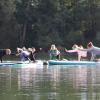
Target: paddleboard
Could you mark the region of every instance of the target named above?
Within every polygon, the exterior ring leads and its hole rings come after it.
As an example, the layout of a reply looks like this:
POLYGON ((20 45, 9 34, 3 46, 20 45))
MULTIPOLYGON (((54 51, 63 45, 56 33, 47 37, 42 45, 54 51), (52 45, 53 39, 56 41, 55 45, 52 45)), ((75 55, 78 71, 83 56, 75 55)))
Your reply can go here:
POLYGON ((99 60, 98 62, 94 61, 74 61, 62 60, 49 60, 48 63, 50 65, 93 65, 100 64, 99 60))
POLYGON ((6 62, 0 63, 0 66, 6 66, 19 67, 30 67, 39 66, 43 66, 43 61, 39 60, 35 61, 37 62, 33 62, 25 61, 26 62, 18 61, 6 62))

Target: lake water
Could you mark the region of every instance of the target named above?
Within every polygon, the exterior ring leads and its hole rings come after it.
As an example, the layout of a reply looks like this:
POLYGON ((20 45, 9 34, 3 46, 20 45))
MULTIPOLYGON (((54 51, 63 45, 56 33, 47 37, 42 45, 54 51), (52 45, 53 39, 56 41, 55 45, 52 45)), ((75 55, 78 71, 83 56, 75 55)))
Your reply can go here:
POLYGON ((67 65, 63 66, 47 66, 31 68, 24 67, 22 68, 15 68, 10 66, 6 66, 0 67, 0 100, 100 100, 100 66, 95 66, 93 65, 89 66, 84 65, 80 66, 70 66, 67 65))

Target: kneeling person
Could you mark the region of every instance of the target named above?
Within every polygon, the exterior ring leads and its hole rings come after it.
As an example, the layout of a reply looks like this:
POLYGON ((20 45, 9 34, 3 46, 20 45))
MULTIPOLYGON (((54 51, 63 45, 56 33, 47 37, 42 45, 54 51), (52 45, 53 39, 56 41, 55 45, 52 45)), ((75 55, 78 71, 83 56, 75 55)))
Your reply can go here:
POLYGON ((50 58, 51 60, 56 59, 60 60, 60 52, 56 47, 54 44, 50 46, 52 47, 51 48, 49 52, 50 54, 50 58))
POLYGON ((18 55, 20 56, 21 61, 29 60, 29 58, 30 52, 29 52, 26 50, 20 49, 22 48, 17 48, 18 55))

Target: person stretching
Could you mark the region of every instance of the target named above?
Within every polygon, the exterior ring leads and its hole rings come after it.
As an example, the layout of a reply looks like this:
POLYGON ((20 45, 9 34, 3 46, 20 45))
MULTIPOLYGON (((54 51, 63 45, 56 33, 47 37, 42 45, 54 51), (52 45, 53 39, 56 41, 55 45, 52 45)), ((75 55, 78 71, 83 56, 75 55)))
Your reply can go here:
POLYGON ((11 54, 11 50, 9 49, 0 49, 0 60, 2 64, 3 58, 5 55, 10 55, 11 54))
POLYGON ((28 48, 29 53, 30 51, 29 58, 31 61, 36 62, 35 56, 36 52, 36 50, 33 46, 32 48, 28 48))
POLYGON ((31 60, 29 58, 30 52, 26 50, 20 49, 22 48, 17 48, 17 53, 19 54, 16 54, 20 56, 20 60, 22 61, 31 60))
POLYGON ((69 53, 75 53, 76 52, 78 56, 78 61, 80 61, 82 57, 87 57, 87 51, 82 51, 77 48, 83 49, 83 46, 82 45, 78 46, 79 45, 74 44, 72 48, 72 50, 67 50, 65 47, 65 51, 69 53))
POLYGON ((100 48, 95 46, 94 46, 92 42, 89 42, 87 45, 87 49, 82 49, 78 48, 78 50, 82 51, 86 51, 91 53, 91 60, 95 60, 96 56, 96 55, 100 55, 100 48))

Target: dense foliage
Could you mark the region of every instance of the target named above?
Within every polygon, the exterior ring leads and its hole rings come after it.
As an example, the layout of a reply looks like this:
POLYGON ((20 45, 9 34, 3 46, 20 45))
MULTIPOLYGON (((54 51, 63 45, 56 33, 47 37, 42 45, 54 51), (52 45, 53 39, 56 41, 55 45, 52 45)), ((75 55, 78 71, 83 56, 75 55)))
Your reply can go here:
POLYGON ((100 38, 99 31, 100 33, 100 27, 99 29, 100 23, 100 0, 0 0, 0 48, 17 48, 15 47, 20 46, 33 47, 31 46, 40 47, 48 47, 53 43, 60 46, 71 47, 73 43, 81 44, 85 44, 89 41, 93 41, 95 44, 99 46, 100 38))

